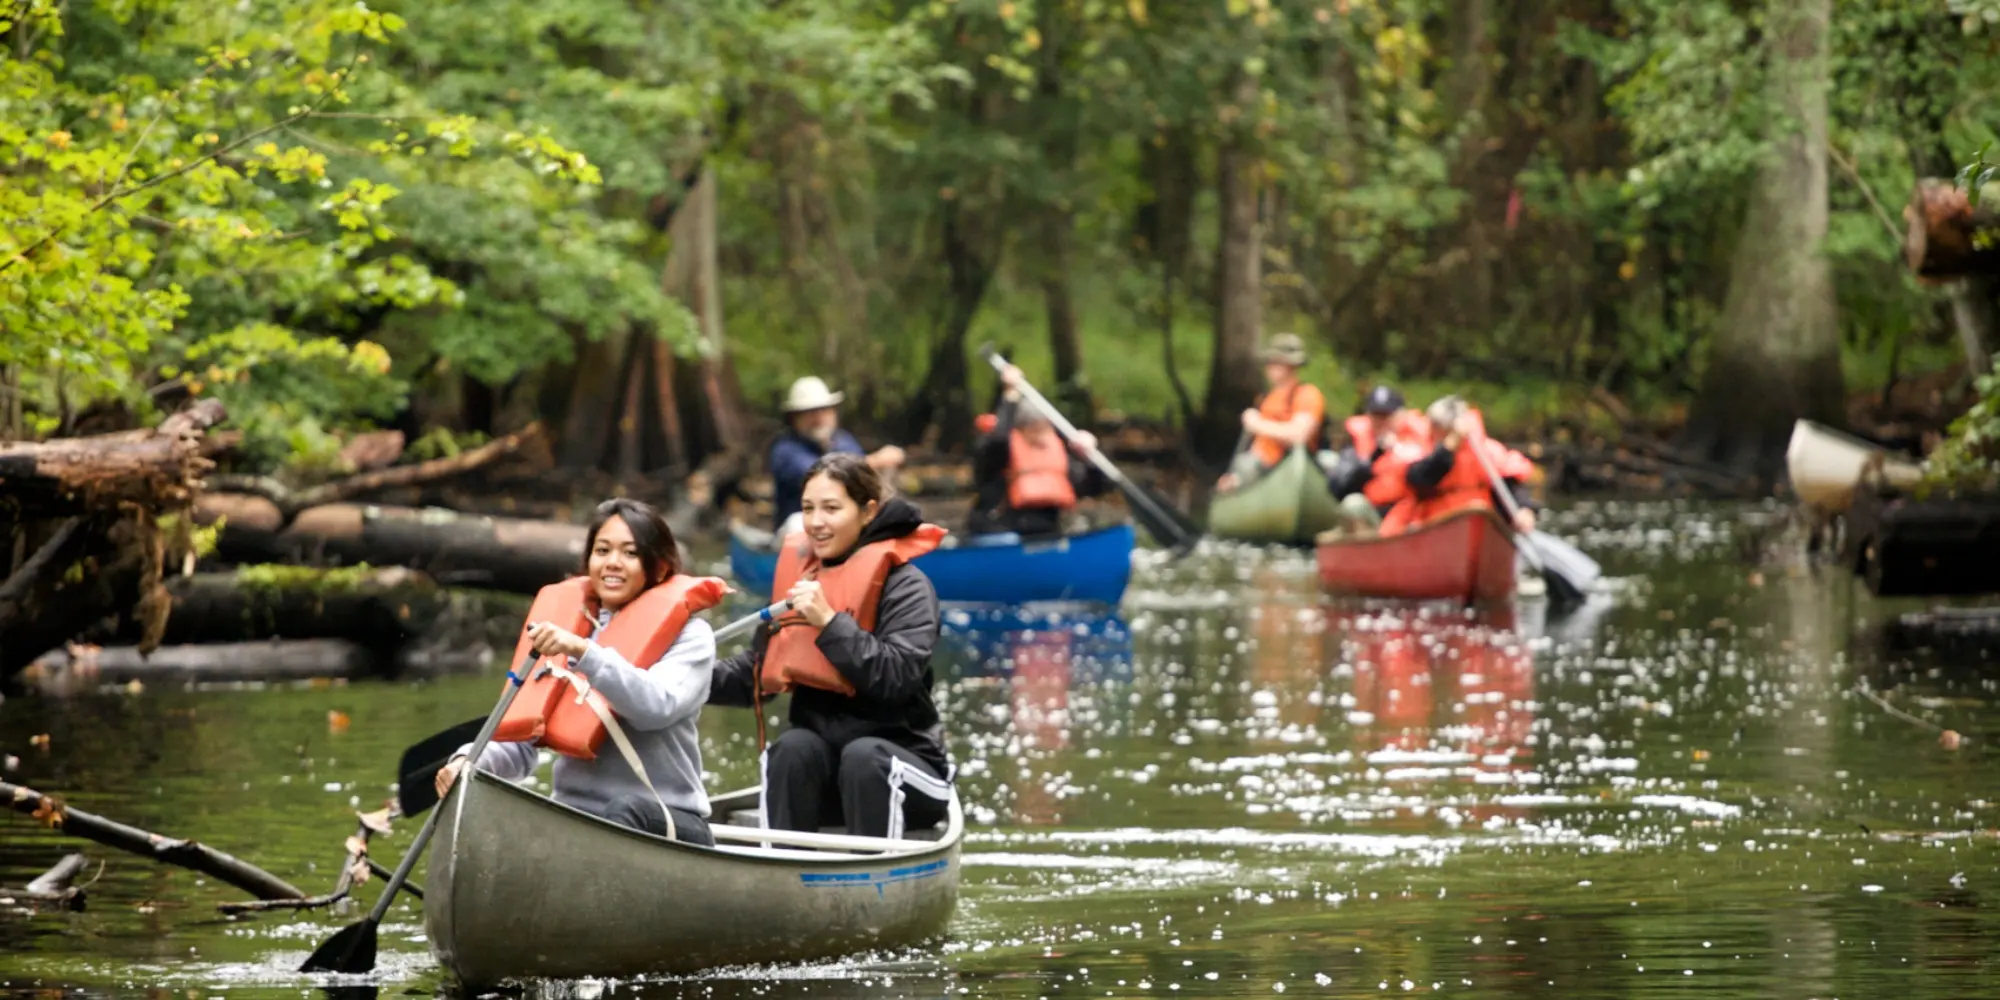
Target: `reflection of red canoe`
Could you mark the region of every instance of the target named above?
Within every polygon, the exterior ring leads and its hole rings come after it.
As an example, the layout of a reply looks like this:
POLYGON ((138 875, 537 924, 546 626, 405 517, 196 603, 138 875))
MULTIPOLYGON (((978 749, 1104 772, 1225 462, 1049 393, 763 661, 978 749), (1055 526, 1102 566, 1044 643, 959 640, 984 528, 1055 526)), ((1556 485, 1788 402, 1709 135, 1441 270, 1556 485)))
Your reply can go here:
POLYGON ((1514 593, 1516 551, 1511 532, 1491 511, 1467 509, 1403 534, 1321 543, 1316 550, 1321 583, 1334 592, 1403 599, 1459 599, 1469 602, 1502 602, 1514 593))

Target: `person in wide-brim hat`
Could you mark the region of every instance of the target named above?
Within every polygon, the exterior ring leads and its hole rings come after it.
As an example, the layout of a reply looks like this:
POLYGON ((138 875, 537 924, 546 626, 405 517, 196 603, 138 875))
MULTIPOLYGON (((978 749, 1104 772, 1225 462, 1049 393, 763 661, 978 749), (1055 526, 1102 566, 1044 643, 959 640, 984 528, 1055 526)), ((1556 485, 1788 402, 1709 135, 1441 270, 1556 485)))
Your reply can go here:
POLYGON ((769 467, 773 482, 774 522, 780 535, 788 533, 788 522, 799 512, 806 473, 821 456, 832 453, 864 454, 869 465, 880 471, 893 471, 902 465, 906 456, 901 448, 891 445, 866 453, 857 439, 839 426, 838 407, 845 399, 844 393, 832 390, 821 377, 805 375, 792 383, 779 407, 788 426, 772 444, 769 454, 769 467))
POLYGON ((1302 447, 1317 452, 1326 413, 1325 400, 1319 389, 1300 380, 1298 371, 1309 359, 1303 340, 1295 334, 1284 333, 1273 336, 1260 353, 1268 389, 1253 407, 1242 412, 1242 427, 1248 439, 1248 448, 1233 460, 1231 469, 1218 480, 1217 489, 1227 492, 1246 484, 1265 471, 1277 465, 1291 450, 1302 447))

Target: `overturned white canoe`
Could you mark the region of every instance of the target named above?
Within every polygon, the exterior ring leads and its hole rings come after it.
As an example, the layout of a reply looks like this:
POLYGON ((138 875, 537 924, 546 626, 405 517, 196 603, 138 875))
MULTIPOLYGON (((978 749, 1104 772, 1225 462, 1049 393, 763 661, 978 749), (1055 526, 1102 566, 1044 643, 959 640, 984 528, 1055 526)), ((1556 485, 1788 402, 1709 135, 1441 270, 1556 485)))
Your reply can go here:
MULTIPOLYGON (((684 973, 720 966, 802 961, 919 943, 942 934, 956 904, 963 819, 954 795, 947 822, 934 831, 912 832, 910 840, 770 833, 788 845, 764 847, 740 842, 763 839, 752 831, 720 827, 717 848, 686 845, 619 826, 476 770, 454 785, 436 836, 424 903, 426 933, 436 960, 467 985, 483 986, 518 980, 684 973)), ((713 799, 713 817, 727 821, 757 807, 754 788, 713 799)))
POLYGON ((1802 504, 1830 513, 1845 513, 1864 474, 1878 463, 1881 482, 1900 488, 1910 488, 1922 480, 1923 468, 1917 463, 1864 440, 1811 421, 1798 420, 1785 455, 1792 488, 1802 504))

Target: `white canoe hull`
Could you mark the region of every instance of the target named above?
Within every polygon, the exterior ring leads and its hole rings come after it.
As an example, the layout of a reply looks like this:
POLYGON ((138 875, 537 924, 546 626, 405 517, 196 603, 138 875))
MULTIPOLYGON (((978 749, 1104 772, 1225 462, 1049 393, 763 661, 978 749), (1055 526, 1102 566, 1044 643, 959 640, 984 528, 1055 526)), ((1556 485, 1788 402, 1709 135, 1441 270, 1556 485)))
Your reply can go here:
POLYGON ((1922 466, 1865 441, 1810 421, 1801 420, 1796 423, 1786 454, 1788 471, 1793 491, 1804 505, 1829 513, 1844 513, 1851 504, 1854 493, 1865 472, 1879 461, 1881 482, 1900 488, 1911 488, 1923 478, 1922 466))

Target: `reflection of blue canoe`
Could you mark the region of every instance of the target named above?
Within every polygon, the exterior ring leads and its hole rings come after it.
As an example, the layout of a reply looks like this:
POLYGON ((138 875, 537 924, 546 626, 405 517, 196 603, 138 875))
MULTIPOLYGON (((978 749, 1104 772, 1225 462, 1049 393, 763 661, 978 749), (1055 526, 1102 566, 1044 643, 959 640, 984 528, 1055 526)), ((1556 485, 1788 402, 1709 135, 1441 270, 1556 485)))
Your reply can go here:
MULTIPOLYGON (((1115 606, 1121 600, 1129 579, 1135 535, 1131 525, 1119 525, 1082 534, 1053 539, 1002 544, 967 544, 936 550, 914 561, 935 584, 940 599, 947 602, 1012 604, 1042 601, 1094 602, 1115 606)), ((731 570, 738 584, 752 595, 769 594, 776 573, 777 552, 751 546, 733 532, 730 545, 731 570)))
POLYGON ((1131 631, 1120 616, 1095 605, 1037 603, 1017 606, 964 606, 947 609, 943 616, 943 633, 939 648, 960 677, 1006 677, 1014 674, 1028 648, 1047 654, 1059 651, 1076 680, 1094 682, 1131 679, 1133 652, 1131 631))

